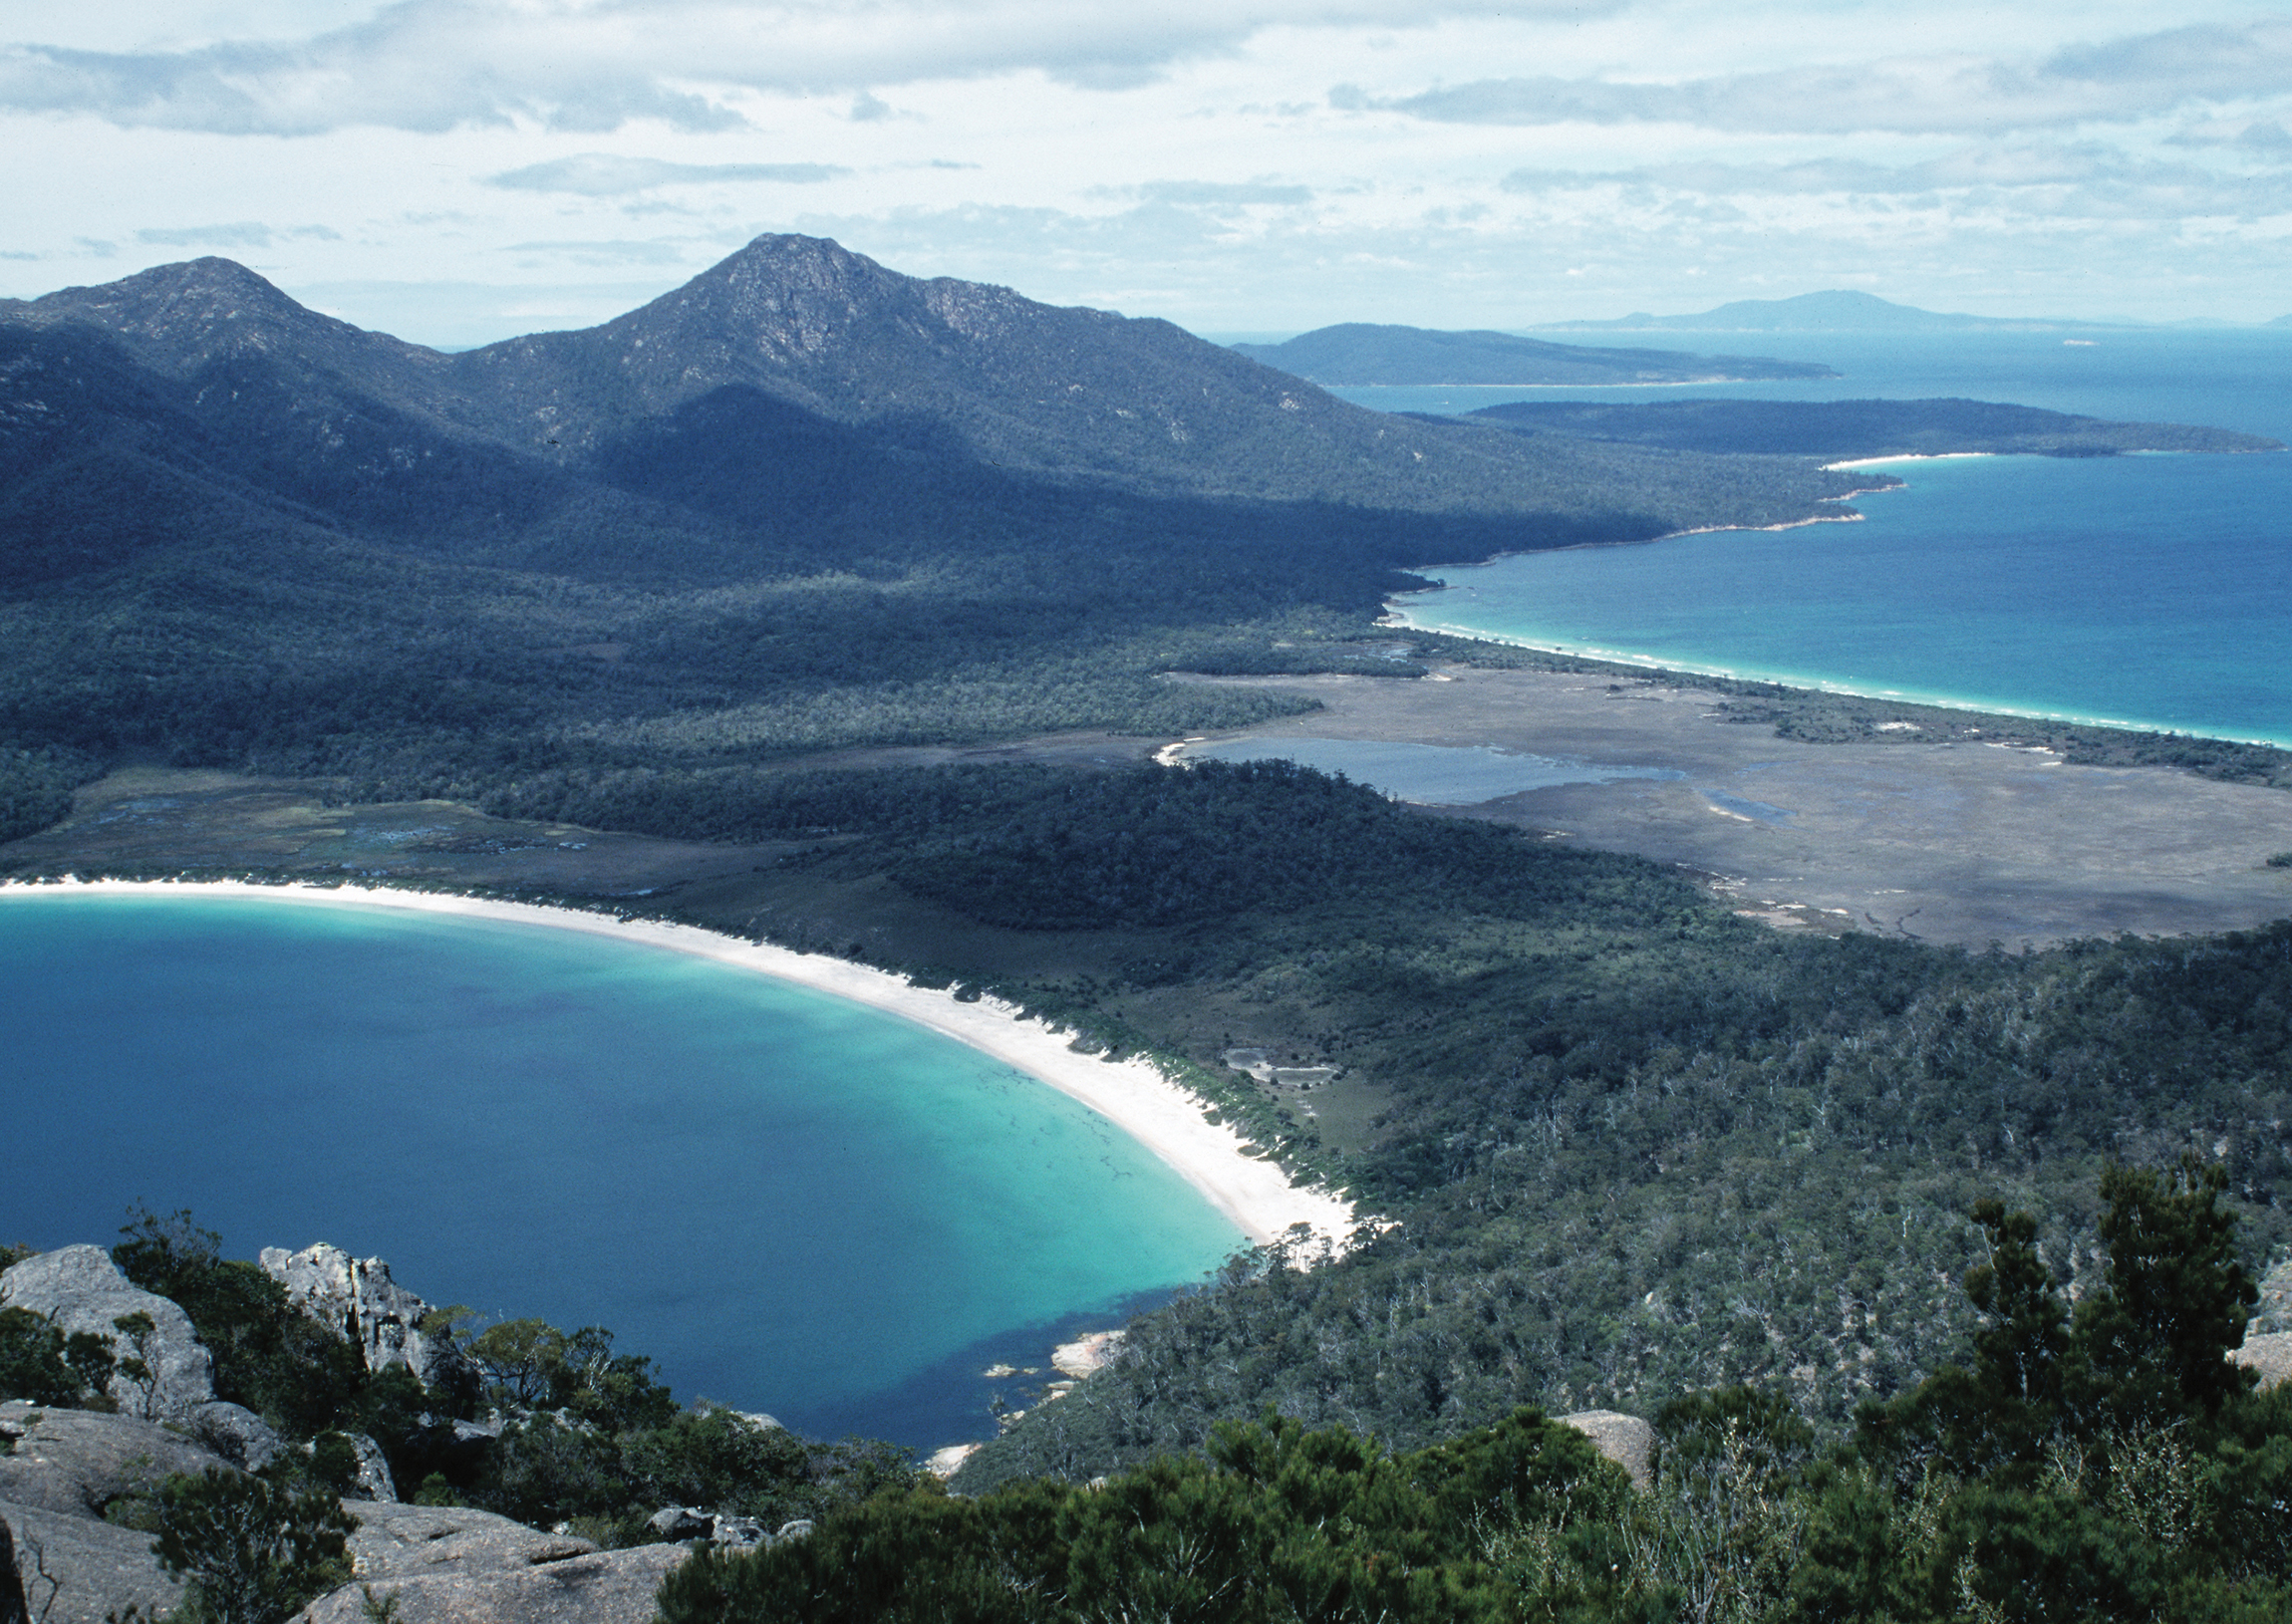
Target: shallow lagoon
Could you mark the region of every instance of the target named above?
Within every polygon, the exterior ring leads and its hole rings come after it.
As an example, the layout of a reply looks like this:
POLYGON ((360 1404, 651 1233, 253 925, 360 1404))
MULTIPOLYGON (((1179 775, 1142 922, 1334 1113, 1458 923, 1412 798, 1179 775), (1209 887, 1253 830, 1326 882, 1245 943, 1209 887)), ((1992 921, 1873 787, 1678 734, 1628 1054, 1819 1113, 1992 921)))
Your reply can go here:
POLYGON ((1179 759, 1288 760, 1373 787, 1393 798, 1425 805, 1466 805, 1531 790, 1579 783, 1607 783, 1626 778, 1677 780, 1685 775, 1677 770, 1645 766, 1589 763, 1575 757, 1542 755, 1487 746, 1449 746, 1390 741, 1305 737, 1256 737, 1222 743, 1189 745, 1179 752, 1179 759))
POLYGON ((987 1364, 1039 1364, 1060 1332, 1195 1280, 1245 1242, 1238 1229, 1169 1169, 1100 1117, 1007 1066, 883 1012, 691 955, 569 932, 497 922, 241 900, 87 894, 0 900, 0 1097, 21 1151, 0 1203, 0 1236, 37 1244, 111 1239, 131 1202, 190 1210, 236 1255, 323 1239, 391 1260, 400 1280, 434 1302, 613 1328, 623 1351, 652 1354, 679 1394, 768 1411, 807 1433, 863 1432, 924 1448, 989 1433, 987 1364))

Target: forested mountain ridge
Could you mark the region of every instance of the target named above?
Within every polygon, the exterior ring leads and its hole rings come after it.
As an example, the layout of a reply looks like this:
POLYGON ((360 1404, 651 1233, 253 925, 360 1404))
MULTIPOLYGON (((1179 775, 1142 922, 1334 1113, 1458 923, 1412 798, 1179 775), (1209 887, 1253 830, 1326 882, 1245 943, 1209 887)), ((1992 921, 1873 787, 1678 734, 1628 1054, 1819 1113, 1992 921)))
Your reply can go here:
MULTIPOLYGON (((179 762, 356 775, 378 791, 485 797, 537 768, 661 764, 666 736, 710 760, 874 743, 985 739, 1067 727, 1187 732, 1303 702, 1160 683, 1161 672, 1344 669, 1408 565, 1721 524, 1783 524, 1841 512, 1834 499, 1870 480, 1787 460, 1717 457, 1370 413, 1160 323, 1044 307, 1003 290, 907 278, 813 238, 764 238, 677 292, 606 326, 447 357, 309 312, 245 268, 208 258, 0 308, 0 743, 48 763, 153 749, 179 762)), ((47 766, 22 805, 54 804, 47 766)))
MULTIPOLYGON (((624 441, 704 414, 719 427, 729 415, 783 433, 789 419, 858 429, 909 459, 976 464, 1142 492, 1340 502, 1386 510, 1529 515, 1580 509, 1595 486, 1613 502, 1616 471, 1555 446, 1529 447, 1457 424, 1406 422, 1350 406, 1163 322, 1039 304, 1002 287, 903 276, 823 239, 767 235, 653 303, 593 329, 535 335, 448 357, 314 314, 232 261, 208 258, 0 308, 0 322, 98 327, 149 368, 184 382, 247 368, 263 371, 299 414, 373 413, 378 406, 592 474, 628 464, 624 441)), ((1622 484, 1661 495, 1677 478, 1652 465, 1623 471, 1622 484)), ((1803 487, 1800 503, 1841 492, 1818 483, 1803 487)))

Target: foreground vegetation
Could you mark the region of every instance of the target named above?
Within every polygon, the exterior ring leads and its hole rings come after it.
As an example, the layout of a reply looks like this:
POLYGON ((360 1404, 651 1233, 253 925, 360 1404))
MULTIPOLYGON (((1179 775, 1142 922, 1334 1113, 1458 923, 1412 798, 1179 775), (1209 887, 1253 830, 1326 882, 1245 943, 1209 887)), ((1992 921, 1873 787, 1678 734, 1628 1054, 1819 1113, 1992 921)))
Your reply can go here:
MULTIPOLYGON (((612 1332, 595 1326, 567 1333, 533 1318, 477 1326, 464 1309, 437 1310, 424 1331, 458 1343, 465 1378, 428 1388, 403 1364, 370 1373, 353 1343, 299 1311, 283 1286, 254 1262, 222 1258, 219 1237, 180 1213, 164 1218, 143 1211, 112 1254, 134 1283, 182 1306, 212 1357, 215 1396, 259 1414, 291 1447, 258 1489, 174 1490, 178 1503, 116 1504, 107 1515, 160 1533, 194 1524, 235 1493, 263 1501, 246 1516, 286 1515, 299 1496, 349 1492, 359 1477, 354 1435, 375 1440, 408 1499, 488 1510, 543 1528, 563 1524, 610 1547, 657 1539, 645 1520, 663 1506, 703 1505, 776 1525, 915 1482, 915 1468, 898 1448, 866 1440, 818 1443, 708 1403, 680 1407, 645 1356, 616 1352, 612 1332), (454 1424, 490 1417, 483 1431, 454 1424)), ((0 1395, 57 1407, 112 1408, 106 1389, 116 1362, 90 1332, 67 1339, 36 1314, 0 1309, 0 1395)), ((0 1266, 26 1253, 0 1247, 0 1266)))
POLYGON ((1219 1424, 1199 1456, 1167 1456, 1087 1487, 1034 1480, 959 1500, 928 1487, 832 1512, 809 1540, 758 1553, 703 1553, 671 1575, 660 1596, 666 1624, 815 1620, 1054 1621, 1161 1618, 1279 1624, 1304 1620, 2252 1620, 2292 1617, 2285 1496, 2292 1491, 2292 1398, 2250 1393, 2250 1375, 2225 1361, 2256 1293, 2236 1261, 2220 1172, 2186 1159, 2168 1174, 2113 1167, 2101 1180, 2104 1276, 2072 1311, 2038 1253, 2034 1220, 1988 1200, 1973 1209, 1991 1249, 1964 1284, 1984 1320, 1960 1359, 1888 1403, 1868 1402, 1833 1448, 1775 1394, 1743 1386, 1684 1395, 1661 1410, 1653 1484, 1641 1494, 1576 1432, 1527 1409, 1449 1441, 1395 1455, 1340 1425, 1312 1430, 1285 1416, 1219 1424))
MULTIPOLYGON (((1313 1427, 1271 1406, 1252 1421, 1220 1420, 1200 1444, 1085 1483, 1035 1477, 960 1498, 878 1447, 823 1451, 721 1411, 684 1412, 605 1334, 510 1321, 465 1340, 477 1377, 460 1393, 425 1392, 403 1368, 362 1379, 349 1343, 300 1316, 253 1265, 223 1262, 187 1218, 139 1218, 114 1255, 137 1278, 189 1304, 222 1386, 313 1447, 257 1474, 176 1475, 106 1515, 149 1532, 162 1565, 188 1582, 179 1624, 273 1624, 350 1577, 345 1550, 357 1505, 337 1503, 356 1466, 341 1434, 312 1428, 355 1421, 392 1441, 399 1471, 420 1470, 411 1435, 479 1397, 513 1418, 473 1487, 539 1524, 577 1503, 605 1508, 575 1529, 640 1539, 654 1500, 812 1522, 808 1534, 743 1551, 702 1545, 662 1585, 662 1623, 1046 1624, 1148 1617, 1239 1624, 1371 1620, 1593 1621, 2176 1621, 2292 1619, 2292 1387, 2257 1394, 2252 1373, 2228 1361, 2256 1301, 2221 1167, 2187 1154, 2166 1170, 2107 1166, 2097 1182, 2099 1254, 2074 1306, 2029 1215, 1986 1197, 1969 1210, 1984 1252, 1962 1281, 1973 1327, 1935 1372, 1890 1398, 1865 1398, 1845 1429, 1814 1423, 1775 1388, 1740 1385, 1683 1393, 1658 1409, 1643 1483, 1600 1455, 1582 1434, 1528 1407, 1404 1451, 1342 1424, 1313 1427)), ((19 1313, 0 1322, 0 1381, 97 1379, 88 1348, 41 1348, 43 1322, 19 1313)), ((458 1503, 443 1474, 431 1473, 423 1499, 458 1503)))

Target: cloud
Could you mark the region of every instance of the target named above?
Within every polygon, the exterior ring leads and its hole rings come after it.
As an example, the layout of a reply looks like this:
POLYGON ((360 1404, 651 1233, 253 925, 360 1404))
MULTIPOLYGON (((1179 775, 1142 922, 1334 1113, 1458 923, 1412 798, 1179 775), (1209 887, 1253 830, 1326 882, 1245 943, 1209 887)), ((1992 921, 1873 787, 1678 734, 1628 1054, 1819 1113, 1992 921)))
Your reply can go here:
POLYGON ((1180 62, 1229 53, 1269 27, 1417 27, 1460 16, 1585 17, 1619 9, 1626 0, 1167 0, 1153 7, 1076 5, 1069 0, 889 0, 864 8, 827 0, 398 0, 361 24, 288 41, 227 40, 179 50, 100 52, 21 42, 0 48, 0 109, 94 116, 119 125, 236 134, 307 135, 362 125, 434 133, 464 126, 530 124, 561 131, 604 132, 644 119, 695 132, 737 128, 743 121, 724 103, 731 92, 853 95, 852 116, 875 118, 880 86, 1035 71, 1073 85, 1115 90, 1153 79, 1180 62))
POLYGON ((2226 148, 2244 152, 2281 156, 2292 153, 2292 135, 2279 121, 2215 120, 2177 132, 2163 140, 2166 145, 2193 148, 2226 148))
POLYGON ((1662 83, 1547 77, 1482 80, 1399 98, 1375 99, 1351 85, 1332 89, 1328 103, 1340 111, 1392 111, 1431 122, 1497 125, 1680 123, 1718 131, 1839 135, 1863 132, 1953 134, 2140 121, 2197 103, 2274 97, 2292 93, 2292 23, 2269 21, 2238 27, 2190 27, 2062 51, 2033 63, 1972 56, 1900 57, 1863 64, 1804 68, 1662 83))
POLYGON ((239 135, 304 135, 369 124, 433 135, 468 125, 508 126, 522 120, 559 131, 606 132, 644 117, 687 131, 716 131, 740 126, 739 117, 690 92, 674 90, 609 58, 542 52, 520 61, 506 28, 474 29, 476 8, 441 0, 408 0, 368 24, 288 45, 230 42, 177 52, 104 53, 28 45, 0 48, 0 107, 25 112, 90 115, 117 125, 239 135))
POLYGON ((607 266, 638 264, 680 266, 688 262, 688 252, 677 244, 655 240, 541 240, 510 244, 500 251, 567 260, 584 265, 607 266))
POLYGON ((1260 204, 1294 205, 1312 201, 1313 191, 1305 185, 1259 182, 1230 183, 1203 181, 1168 180, 1154 181, 1120 189, 1125 193, 1150 201, 1180 206, 1233 207, 1260 204))
POLYGON ((1529 195, 1575 192, 1599 187, 1720 198, 1825 196, 2007 207, 2031 217, 2132 217, 2169 219, 2193 215, 2255 215, 2292 208, 2292 174, 2278 169, 2246 174, 2142 158, 2098 142, 2063 143, 2036 141, 1972 146, 1922 161, 1891 165, 1854 159, 1822 159, 1790 163, 1669 162, 1605 171, 1520 168, 1499 182, 1503 191, 1529 195))
POLYGON ((687 164, 652 158, 599 153, 582 153, 486 176, 486 183, 497 187, 598 197, 622 195, 673 185, 743 182, 816 183, 852 172, 843 166, 807 162, 772 163, 687 164))
POLYGON ((227 248, 264 248, 282 240, 294 239, 340 241, 340 233, 323 225, 308 225, 279 231, 257 221, 176 228, 142 228, 135 233, 139 242, 158 246, 227 248))

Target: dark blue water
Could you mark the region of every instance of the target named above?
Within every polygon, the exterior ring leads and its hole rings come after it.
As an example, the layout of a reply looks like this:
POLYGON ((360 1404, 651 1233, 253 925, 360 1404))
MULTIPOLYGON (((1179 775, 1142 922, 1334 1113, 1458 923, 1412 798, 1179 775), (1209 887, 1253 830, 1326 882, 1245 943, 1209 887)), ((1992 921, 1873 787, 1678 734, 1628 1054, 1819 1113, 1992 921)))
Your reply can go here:
MULTIPOLYGON (((2244 456, 2151 456, 2076 461, 2018 457, 1888 464, 1909 487, 1857 500, 1865 523, 1671 538, 1650 545, 1524 555, 1479 568, 1437 568, 1450 587, 1396 605, 1413 623, 1623 659, 1865 692, 2292 744, 2292 453, 2244 456)), ((1849 376, 1834 381, 1630 390, 1344 390, 1346 399, 1389 409, 1458 411, 1515 399, 1810 399, 1959 397, 2012 402, 2123 419, 2195 422, 2292 439, 2292 331, 2101 334, 2090 347, 2065 345, 2059 335, 1677 335, 1679 345, 1825 360, 1849 376)))
POLYGON ((923 1448, 990 1434, 988 1364, 1041 1365, 1057 1333, 1203 1276, 1244 1238, 1175 1174, 1099 1117, 1003 1064, 885 1013, 683 953, 548 928, 358 909, 204 898, 0 896, 0 1102, 14 1155, 0 1195, 0 1237, 40 1245, 113 1240, 130 1202, 188 1209, 237 1255, 322 1240, 391 1260, 398 1278, 435 1303, 615 1330, 622 1350, 653 1355, 679 1394, 762 1410, 812 1434, 868 1433, 923 1448))

